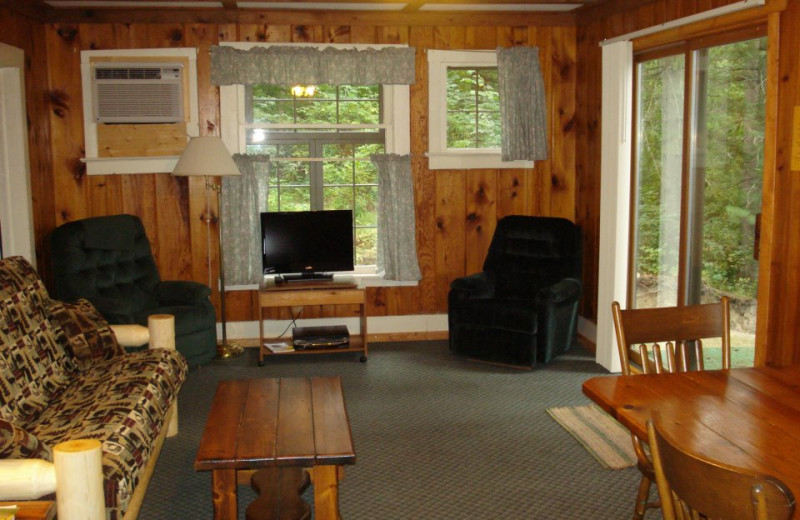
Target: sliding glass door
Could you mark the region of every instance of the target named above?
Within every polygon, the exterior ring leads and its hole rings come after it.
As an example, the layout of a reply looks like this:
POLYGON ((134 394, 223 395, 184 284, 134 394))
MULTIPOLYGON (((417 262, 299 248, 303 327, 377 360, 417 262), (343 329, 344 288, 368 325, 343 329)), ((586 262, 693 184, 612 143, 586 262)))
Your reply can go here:
POLYGON ((636 138, 634 148, 632 241, 629 304, 638 308, 712 302, 727 294, 732 302, 732 339, 739 364, 752 364, 755 332, 757 277, 757 223, 761 205, 765 115, 766 40, 761 29, 687 43, 676 48, 638 56, 636 70, 636 138))

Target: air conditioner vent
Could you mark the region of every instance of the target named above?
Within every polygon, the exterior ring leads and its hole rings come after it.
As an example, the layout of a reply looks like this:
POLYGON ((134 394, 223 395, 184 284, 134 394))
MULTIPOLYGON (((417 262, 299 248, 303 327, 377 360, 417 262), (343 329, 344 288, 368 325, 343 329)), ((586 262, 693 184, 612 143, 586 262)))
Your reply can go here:
POLYGON ((150 64, 146 66, 125 64, 102 64, 95 66, 93 78, 94 110, 95 120, 100 123, 171 123, 183 121, 183 95, 182 64, 150 64))

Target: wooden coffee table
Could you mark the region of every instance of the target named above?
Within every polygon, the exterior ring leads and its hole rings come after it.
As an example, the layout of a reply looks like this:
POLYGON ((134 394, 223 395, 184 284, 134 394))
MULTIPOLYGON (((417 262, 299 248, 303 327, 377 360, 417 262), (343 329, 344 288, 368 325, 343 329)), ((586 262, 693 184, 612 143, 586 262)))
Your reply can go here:
POLYGON ((339 520, 338 503, 338 483, 343 473, 343 464, 355 464, 355 456, 349 424, 339 377, 318 377, 224 381, 219 383, 194 463, 195 470, 212 470, 212 495, 215 519, 237 519, 237 484, 246 484, 259 468, 309 468, 314 488, 315 519, 320 520, 339 520))

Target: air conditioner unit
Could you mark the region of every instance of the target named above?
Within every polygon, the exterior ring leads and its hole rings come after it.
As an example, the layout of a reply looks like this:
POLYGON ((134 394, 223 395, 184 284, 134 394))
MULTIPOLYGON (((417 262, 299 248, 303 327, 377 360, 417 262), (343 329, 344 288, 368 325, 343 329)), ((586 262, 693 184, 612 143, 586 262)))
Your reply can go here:
POLYGON ((92 74, 93 82, 94 118, 97 123, 172 123, 184 121, 183 110, 183 65, 179 63, 96 63, 93 68, 92 74))

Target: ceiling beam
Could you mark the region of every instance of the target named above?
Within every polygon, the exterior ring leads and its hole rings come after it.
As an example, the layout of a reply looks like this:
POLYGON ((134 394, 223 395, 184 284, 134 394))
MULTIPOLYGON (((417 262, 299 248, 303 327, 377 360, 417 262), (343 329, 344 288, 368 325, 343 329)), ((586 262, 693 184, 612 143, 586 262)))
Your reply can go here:
POLYGON ((602 20, 614 15, 633 11, 645 5, 653 3, 657 0, 607 0, 605 1, 585 5, 575 10, 576 17, 579 25, 584 25, 598 20, 602 20))
POLYGON ((224 24, 231 23, 288 25, 350 25, 363 26, 367 25, 388 26, 398 25, 419 26, 489 26, 498 25, 521 26, 575 26, 575 15, 571 13, 551 12, 440 12, 429 11, 415 12, 294 10, 252 10, 240 8, 236 10, 210 9, 151 10, 141 9, 68 9, 50 10, 44 21, 50 23, 151 23, 224 24))
POLYGON ((53 8, 51 7, 42 0, 0 0, 0 6, 9 8, 23 15, 34 19, 38 21, 43 21, 48 18, 53 10, 53 8))

